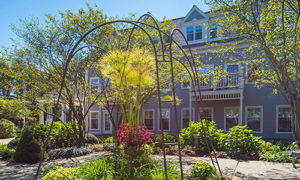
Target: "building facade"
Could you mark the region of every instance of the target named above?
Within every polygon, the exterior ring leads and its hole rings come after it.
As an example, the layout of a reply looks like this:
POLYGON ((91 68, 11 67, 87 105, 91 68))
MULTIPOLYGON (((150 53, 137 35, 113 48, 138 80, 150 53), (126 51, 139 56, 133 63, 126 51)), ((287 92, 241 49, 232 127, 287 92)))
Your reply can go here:
MULTIPOLYGON (((250 71, 247 67, 243 67, 239 64, 230 62, 222 61, 212 53, 209 53, 210 49, 206 44, 208 42, 220 42, 225 39, 218 37, 217 33, 218 27, 215 23, 209 12, 203 12, 194 5, 185 17, 174 19, 173 21, 184 33, 190 45, 201 58, 200 60, 208 64, 201 73, 210 76, 209 81, 201 84, 201 98, 198 94, 196 97, 187 83, 178 84, 176 87, 176 94, 182 100, 181 104, 177 107, 177 114, 174 114, 174 109, 172 105, 165 104, 162 108, 163 120, 165 131, 171 134, 175 134, 176 129, 175 116, 177 116, 180 122, 180 128, 187 127, 190 121, 194 121, 198 122, 200 120, 197 111, 199 108, 202 118, 215 121, 217 128, 222 129, 226 132, 235 125, 246 125, 253 130, 254 135, 261 136, 265 139, 292 139, 291 126, 291 110, 286 100, 279 94, 274 94, 272 89, 266 87, 258 88, 254 86, 250 75, 250 71), (216 84, 213 85, 214 78, 211 73, 216 65, 222 65, 224 69, 229 74, 216 84), (201 99, 201 103, 193 103, 201 99)), ((110 122, 108 112, 99 106, 94 104, 88 115, 88 128, 90 133, 99 134, 112 134, 114 130, 110 122)), ((159 110, 156 98, 151 98, 145 105, 141 115, 142 121, 146 124, 149 129, 155 133, 160 133, 159 121, 159 110)), ((99 86, 100 82, 99 77, 88 77, 88 81, 94 86, 99 86)), ((226 41, 221 42, 227 43, 239 41, 236 37, 227 37, 226 41)), ((237 46, 244 48, 249 46, 249 42, 245 41, 240 41, 237 46)), ((186 49, 186 43, 182 41, 182 47, 186 49)))

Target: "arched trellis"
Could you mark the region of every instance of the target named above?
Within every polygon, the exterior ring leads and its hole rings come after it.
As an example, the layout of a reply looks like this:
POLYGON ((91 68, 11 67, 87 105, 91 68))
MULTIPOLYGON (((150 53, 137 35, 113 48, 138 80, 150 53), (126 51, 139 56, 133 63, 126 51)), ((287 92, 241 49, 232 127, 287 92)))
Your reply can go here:
MULTIPOLYGON (((174 28, 169 35, 160 29, 157 19, 153 17, 150 13, 148 13, 141 16, 137 21, 127 20, 119 20, 106 22, 95 27, 91 29, 82 36, 76 43, 73 47, 68 56, 64 69, 62 76, 62 81, 59 88, 58 95, 54 108, 58 108, 63 89, 65 86, 65 79, 67 72, 68 67, 73 57, 80 51, 85 48, 91 47, 100 48, 96 46, 90 45, 79 47, 80 43, 90 34, 96 30, 101 28, 107 25, 118 23, 124 23, 134 25, 130 33, 127 44, 127 49, 128 49, 133 35, 133 31, 137 28, 143 31, 146 35, 150 41, 155 58, 156 66, 156 79, 158 99, 159 112, 161 132, 162 137, 164 165, 165 173, 165 178, 168 179, 167 174, 167 167, 165 149, 163 124, 162 121, 162 103, 160 87, 159 68, 158 64, 162 62, 166 63, 166 62, 170 63, 171 70, 171 74, 172 92, 173 98, 172 102, 174 107, 174 111, 176 124, 176 135, 178 148, 180 168, 181 174, 181 179, 183 179, 183 171, 182 164, 181 149, 179 137, 179 123, 177 115, 175 85, 173 66, 173 60, 174 60, 180 63, 188 73, 188 77, 189 76, 192 83, 192 89, 196 97, 198 91, 200 96, 200 88, 199 77, 198 72, 196 68, 196 63, 192 52, 187 40, 181 30, 174 28), (159 55, 153 38, 142 25, 144 25, 157 31, 159 35, 159 39, 162 51, 162 60, 159 59, 160 55, 159 55), (172 42, 176 45, 183 54, 185 59, 188 63, 189 67, 188 67, 182 62, 183 60, 173 57, 172 46, 172 42), (174 40, 173 37, 176 32, 180 34, 184 40, 187 45, 190 56, 190 58, 187 54, 177 41, 174 40), (168 37, 170 41, 169 50, 169 55, 165 55, 165 45, 163 39, 163 35, 168 37), (143 18, 150 18, 154 22, 155 26, 149 24, 141 21, 143 18), (165 60, 167 56, 169 60, 165 60)), ((213 165, 216 169, 215 163, 217 163, 217 167, 221 175, 222 174, 215 153, 213 153, 215 159, 214 161, 212 157, 210 152, 211 148, 214 150, 210 137, 209 130, 209 128, 203 129, 201 133, 206 141, 207 146, 213 165)), ((50 133, 53 127, 53 120, 50 125, 48 136, 44 144, 48 145, 50 133)), ((43 158, 41 158, 36 174, 35 179, 37 179, 40 168, 43 158)), ((43 150, 42 157, 45 155, 43 150)), ((202 121, 202 128, 204 125, 202 121)), ((199 115, 200 115, 199 109, 198 111, 199 115)), ((206 122, 206 127, 208 127, 206 122)))

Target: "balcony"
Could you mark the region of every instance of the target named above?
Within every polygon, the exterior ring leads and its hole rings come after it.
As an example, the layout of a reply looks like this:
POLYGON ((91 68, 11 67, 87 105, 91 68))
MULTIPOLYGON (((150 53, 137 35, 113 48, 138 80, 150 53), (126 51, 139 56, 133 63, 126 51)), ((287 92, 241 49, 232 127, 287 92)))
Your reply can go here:
POLYGON ((203 100, 201 101, 218 100, 225 100, 240 99, 242 96, 244 84, 243 83, 243 79, 240 73, 230 73, 224 77, 215 77, 211 74, 206 76, 202 78, 200 78, 200 85, 201 95, 197 92, 196 98, 194 92, 189 92, 191 93, 192 101, 198 101, 203 100))

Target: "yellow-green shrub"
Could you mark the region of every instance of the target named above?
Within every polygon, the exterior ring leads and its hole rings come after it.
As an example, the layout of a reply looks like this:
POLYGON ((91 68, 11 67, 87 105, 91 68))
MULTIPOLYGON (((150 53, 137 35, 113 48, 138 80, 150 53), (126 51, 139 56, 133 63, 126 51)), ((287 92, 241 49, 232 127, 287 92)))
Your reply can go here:
POLYGON ((55 169, 54 170, 47 173, 42 179, 43 180, 60 180, 71 179, 75 179, 76 177, 76 173, 78 170, 78 168, 69 167, 71 168, 69 168, 59 167, 55 169))

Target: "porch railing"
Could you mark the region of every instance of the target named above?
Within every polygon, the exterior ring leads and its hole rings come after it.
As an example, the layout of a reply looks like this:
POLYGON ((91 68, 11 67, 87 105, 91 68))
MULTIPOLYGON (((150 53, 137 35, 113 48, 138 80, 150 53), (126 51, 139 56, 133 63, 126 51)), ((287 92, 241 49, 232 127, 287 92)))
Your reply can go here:
POLYGON ((224 89, 239 88, 243 88, 242 77, 240 73, 229 73, 228 75, 221 77, 214 77, 212 74, 206 75, 200 78, 200 88, 203 90, 217 90, 224 89))

